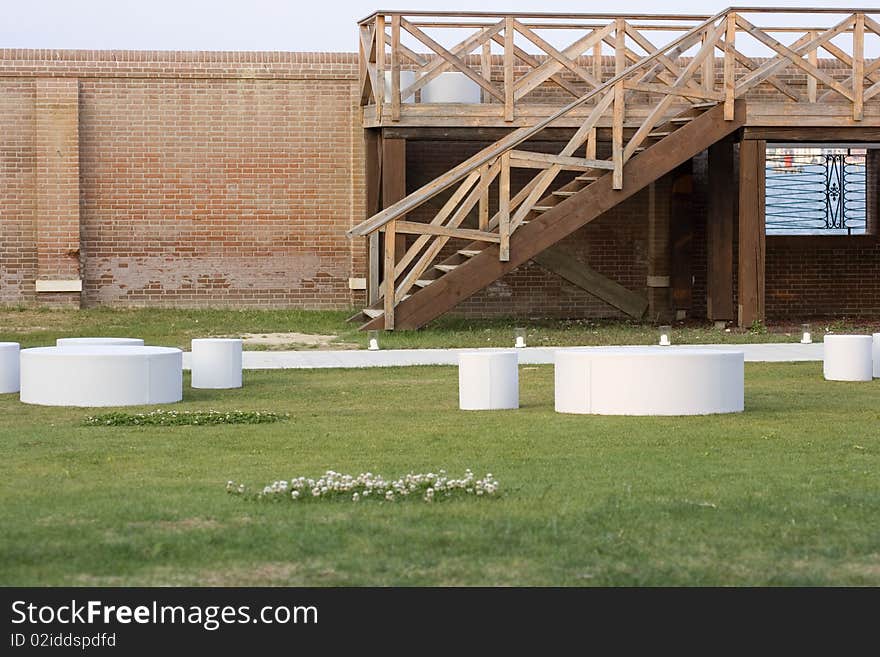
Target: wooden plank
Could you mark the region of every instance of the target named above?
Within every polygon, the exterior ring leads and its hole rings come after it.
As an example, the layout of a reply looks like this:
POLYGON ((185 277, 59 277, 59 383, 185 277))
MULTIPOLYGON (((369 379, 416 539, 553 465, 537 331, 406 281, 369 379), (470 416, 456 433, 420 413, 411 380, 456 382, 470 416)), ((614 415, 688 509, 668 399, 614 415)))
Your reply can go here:
MULTIPOLYGON (((381 209, 381 184, 380 135, 377 130, 364 130, 365 164, 365 205, 366 217, 370 217, 381 209)), ((380 289, 382 256, 380 245, 380 233, 376 231, 367 237, 367 267, 368 271, 367 298, 368 304, 372 304, 377 301, 381 293, 380 289)))
POLYGON ((735 19, 735 13, 731 12, 726 19, 726 23, 724 53, 724 59, 723 80, 725 100, 724 101, 724 118, 729 121, 733 119, 735 95, 735 52, 736 54, 735 43, 736 28, 735 19))
POLYGON ((556 274, 590 294, 635 319, 641 319, 648 306, 648 300, 596 271, 580 261, 561 247, 555 245, 534 256, 533 260, 542 267, 556 274))
POLYGON ((736 319, 733 296, 733 259, 734 233, 737 198, 734 143, 730 141, 723 141, 711 146, 708 151, 708 204, 706 232, 707 250, 707 316, 710 321, 730 321, 736 319))
POLYGON ((594 127, 589 130, 589 134, 587 139, 585 151, 585 158, 588 160, 597 160, 597 129, 594 127))
POLYGON ((864 86, 864 45, 865 17, 863 13, 856 13, 853 40, 853 119, 860 122, 863 118, 864 86))
POLYGON ((538 165, 534 168, 547 168, 551 165, 557 165, 562 169, 567 169, 583 171, 593 169, 613 170, 613 164, 607 161, 540 153, 528 151, 513 150, 509 152, 512 166, 527 166, 538 165))
MULTIPOLYGON (((707 57, 704 61, 701 67, 701 85, 706 92, 710 92, 714 90, 715 84, 715 65, 714 48, 713 50, 712 56, 707 57)), ((710 38, 709 30, 706 30, 702 38, 703 47, 707 44, 710 38)))
POLYGON ((400 121, 400 108, 401 104, 400 91, 400 17, 397 13, 392 16, 391 39, 391 120, 395 122, 400 121))
MULTIPOLYGON (((552 74, 548 79, 561 88, 564 89, 576 97, 580 97, 584 92, 557 74, 552 74)), ((536 68, 540 67, 542 63, 518 46, 514 46, 514 53, 516 57, 529 66, 536 68)), ((496 35, 491 39, 503 47, 504 43, 504 38, 496 35)), ((515 90, 517 85, 515 84, 515 90)))
MULTIPOLYGON (((478 216, 478 226, 481 231, 487 231, 489 223, 489 189, 487 183, 485 191, 481 196, 479 201, 478 216)), ((489 169, 489 165, 484 165, 479 169, 480 175, 480 180, 485 182, 488 176, 489 169)))
POLYGON ((593 77, 601 84, 603 80, 602 57, 602 43, 601 40, 593 45, 592 55, 593 77))
POLYGON ((750 140, 741 142, 740 149, 739 226, 738 249, 739 253, 738 276, 738 323, 740 327, 748 327, 757 322, 763 322, 765 315, 765 207, 765 160, 766 142, 758 140, 750 140))
POLYGON ((385 271, 383 306, 384 313, 383 324, 385 330, 393 330, 395 326, 395 271, 396 253, 395 246, 396 242, 395 225, 395 221, 392 221, 385 225, 384 236, 385 243, 384 252, 384 273, 385 271))
POLYGON ((702 88, 682 87, 673 87, 666 85, 648 83, 628 82, 623 82, 625 89, 630 90, 648 93, 677 96, 687 98, 693 98, 706 100, 725 101, 725 96, 723 93, 711 90, 707 90, 702 88))
POLYGON ((743 139, 772 141, 817 142, 880 142, 880 126, 874 127, 836 127, 824 125, 819 127, 801 126, 788 126, 770 127, 764 126, 746 127, 743 131, 743 139))
MULTIPOLYGON (((816 103, 817 99, 817 94, 818 82, 816 78, 812 76, 807 76, 807 97, 809 103, 816 103)), ((810 51, 808 55, 808 61, 813 66, 818 66, 818 48, 810 51)), ((818 36, 816 32, 808 32, 811 41, 818 36)))
POLYGON ((516 30, 553 59, 557 61, 570 71, 592 86, 597 88, 601 84, 588 70, 582 67, 573 59, 558 50, 551 44, 532 31, 526 26, 512 18, 514 23, 516 30))
MULTIPOLYGON (((489 245, 466 263, 435 281, 419 293, 403 301, 397 308, 397 325, 399 329, 412 329, 422 326, 525 262, 642 189, 652 182, 743 125, 746 117, 745 104, 738 101, 734 122, 723 121, 723 107, 710 109, 632 161, 626 168, 624 190, 612 192, 610 176, 604 176, 580 192, 516 230, 511 236, 510 261, 499 261, 497 246, 489 245)), ((372 321, 363 328, 372 328, 377 325, 372 321)))
POLYGON ((501 169, 499 181, 499 234, 500 238, 499 257, 500 261, 508 261, 510 257, 510 155, 511 153, 507 152, 501 155, 501 169))
MULTIPOLYGON (((492 57, 491 52, 491 41, 486 41, 481 48, 481 58, 480 62, 481 66, 481 75, 487 80, 491 81, 491 61, 492 57)), ((481 89, 481 103, 491 103, 490 96, 485 90, 481 89)))
POLYGON ((402 233, 420 235, 431 235, 485 242, 500 242, 501 240, 497 234, 479 230, 458 228, 454 228, 426 223, 412 222, 401 220, 396 220, 396 233, 402 233))
POLYGON ((380 14, 376 16, 375 40, 376 44, 376 77, 374 90, 377 120, 381 123, 384 114, 385 94, 385 16, 380 14))
POLYGON ((513 121, 514 117, 514 87, 515 83, 514 74, 514 22, 512 17, 505 17, 503 65, 504 87, 503 103, 504 101, 504 121, 513 121))
MULTIPOLYGON (((382 202, 383 208, 388 208, 406 196, 406 141, 402 139, 382 138, 382 202)), ((396 234, 397 241, 396 248, 397 258, 395 262, 400 260, 406 252, 406 234, 396 234)))

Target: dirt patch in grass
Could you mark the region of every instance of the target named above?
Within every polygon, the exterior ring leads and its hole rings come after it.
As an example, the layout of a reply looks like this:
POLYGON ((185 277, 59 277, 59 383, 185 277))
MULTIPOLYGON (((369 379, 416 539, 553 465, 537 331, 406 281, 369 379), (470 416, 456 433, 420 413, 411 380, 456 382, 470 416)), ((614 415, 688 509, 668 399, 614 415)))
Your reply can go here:
POLYGON ((245 348, 260 350, 309 349, 358 349, 359 345, 350 343, 336 342, 338 335, 330 335, 310 334, 295 332, 274 332, 270 333, 245 333, 240 335, 245 348))

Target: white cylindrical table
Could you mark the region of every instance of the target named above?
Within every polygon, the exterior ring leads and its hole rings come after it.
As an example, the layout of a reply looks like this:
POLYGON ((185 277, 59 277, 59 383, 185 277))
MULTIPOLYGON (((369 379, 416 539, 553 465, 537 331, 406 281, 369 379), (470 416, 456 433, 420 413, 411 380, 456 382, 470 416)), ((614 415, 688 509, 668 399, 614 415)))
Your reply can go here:
POLYGON ((20 345, 16 342, 0 342, 0 394, 18 392, 20 385, 20 345))
POLYGON ((519 407, 518 355, 515 351, 486 350, 459 353, 459 407, 463 410, 490 410, 515 409, 519 407))
POLYGON ((218 389, 240 388, 242 384, 242 339, 209 338, 207 339, 193 339, 191 343, 192 357, 191 361, 192 381, 192 388, 218 389))
POLYGON ((874 333, 873 336, 873 378, 880 378, 880 333, 874 333))
POLYGON ((873 377, 872 355, 873 341, 871 336, 865 335, 826 335, 824 339, 824 379, 832 381, 871 381, 873 377))
POLYGON ((58 338, 56 341, 56 347, 87 346, 144 346, 144 340, 136 338, 104 337, 75 337, 73 338, 58 338))
POLYGON ((72 346, 24 349, 21 353, 21 401, 25 403, 54 406, 104 407, 172 403, 182 400, 182 352, 178 349, 162 347, 128 346, 72 346))
POLYGON ((654 347, 606 347, 560 350, 555 352, 555 410, 561 413, 611 415, 697 415, 741 412, 744 408, 744 352, 658 346, 654 347))

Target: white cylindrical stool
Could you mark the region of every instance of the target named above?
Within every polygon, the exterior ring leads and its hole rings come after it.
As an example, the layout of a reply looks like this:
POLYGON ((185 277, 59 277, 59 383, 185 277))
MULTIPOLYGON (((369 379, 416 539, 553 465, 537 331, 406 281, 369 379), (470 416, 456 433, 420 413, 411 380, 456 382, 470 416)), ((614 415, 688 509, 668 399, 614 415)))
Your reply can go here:
POLYGON ((463 352, 459 354, 459 405, 461 410, 486 410, 515 409, 519 407, 518 354, 514 351, 488 351, 463 352))
POLYGON ((210 339, 193 339, 191 343, 192 350, 191 367, 193 388, 216 389, 241 388, 242 384, 242 339, 208 338, 210 339))
POLYGON ((872 356, 872 337, 865 335, 826 335, 824 339, 824 379, 834 381, 871 381, 873 377, 872 356))
POLYGON ((20 388, 20 345, 16 342, 0 342, 0 394, 18 392, 20 388))
POLYGON ((880 378, 880 333, 875 333, 873 336, 873 378, 880 378))
POLYGON ((144 340, 135 338, 105 337, 76 337, 74 338, 58 338, 56 341, 56 347, 85 346, 144 346, 144 340))

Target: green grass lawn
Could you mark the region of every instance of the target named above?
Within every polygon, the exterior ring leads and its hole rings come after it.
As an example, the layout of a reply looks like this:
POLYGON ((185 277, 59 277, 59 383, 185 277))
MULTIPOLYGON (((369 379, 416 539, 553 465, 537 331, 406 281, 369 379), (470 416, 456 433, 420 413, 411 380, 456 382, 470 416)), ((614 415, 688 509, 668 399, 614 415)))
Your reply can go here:
MULTIPOLYGON (((57 337, 88 336, 142 337, 150 344, 188 348, 192 337, 237 336, 243 333, 298 333, 334 336, 324 348, 367 348, 367 336, 345 321, 354 311, 252 310, 134 309, 99 308, 71 310, 0 307, 0 341, 18 341, 25 347, 52 345, 57 337)), ((506 318, 483 320, 443 317, 422 330, 383 333, 379 340, 383 348, 513 347, 514 327, 526 327, 528 346, 555 346, 633 344, 651 344, 657 341, 657 328, 648 322, 533 319, 529 320, 506 318)), ((709 322, 693 320, 674 325, 672 336, 673 342, 694 344, 715 343, 794 342, 800 339, 800 322, 775 322, 745 330, 732 328, 728 331, 716 329, 709 322)), ((880 330, 880 322, 840 319, 812 319, 814 338, 818 341, 825 332, 869 333, 880 330)), ((312 349, 316 347, 294 342, 275 346, 279 349, 312 349)), ((267 348, 246 344, 249 349, 267 348)))
POLYGON ((22 406, 14 395, 0 395, 0 585, 709 585, 748 584, 879 585, 880 577, 880 382, 853 384, 823 382, 820 363, 746 365, 746 414, 687 418, 617 418, 555 415, 552 367, 521 367, 522 409, 513 412, 458 412, 456 368, 245 372, 245 388, 234 391, 194 391, 187 387, 181 409, 268 410, 291 415, 278 424, 201 427, 89 427, 82 424, 88 410, 22 406), (479 476, 490 470, 501 483, 500 497, 445 501, 258 503, 227 495, 223 487, 228 478, 258 486, 280 478, 321 474, 326 468, 354 474, 367 470, 388 476, 445 468, 454 475, 469 467, 479 476))

